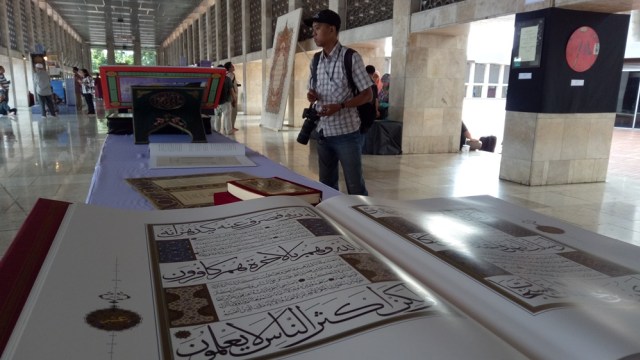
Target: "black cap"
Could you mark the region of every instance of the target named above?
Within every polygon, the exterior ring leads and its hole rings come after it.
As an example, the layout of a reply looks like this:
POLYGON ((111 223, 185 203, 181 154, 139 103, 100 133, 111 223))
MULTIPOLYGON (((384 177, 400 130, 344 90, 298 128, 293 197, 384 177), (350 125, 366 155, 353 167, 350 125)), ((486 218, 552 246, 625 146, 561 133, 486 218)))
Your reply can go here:
POLYGON ((304 24, 308 26, 312 26, 314 22, 320 23, 324 23, 335 26, 338 31, 340 30, 341 20, 339 15, 333 11, 329 10, 328 8, 317 13, 313 17, 303 20, 304 24))

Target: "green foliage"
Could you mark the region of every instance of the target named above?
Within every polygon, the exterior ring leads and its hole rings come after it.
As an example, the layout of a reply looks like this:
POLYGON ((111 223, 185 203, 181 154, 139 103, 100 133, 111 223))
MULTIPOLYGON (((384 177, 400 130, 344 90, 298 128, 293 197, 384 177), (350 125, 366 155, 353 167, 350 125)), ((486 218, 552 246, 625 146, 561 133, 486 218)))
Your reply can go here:
POLYGON ((157 65, 156 51, 154 50, 142 50, 142 53, 141 64, 145 66, 153 66, 157 65))
POLYGON ((97 72, 99 71, 99 67, 102 65, 106 65, 107 63, 107 50, 105 49, 92 48, 91 51, 91 60, 92 58, 91 67, 91 71, 92 73, 97 72))
POLYGON ((132 65, 134 64, 133 51, 129 50, 115 50, 115 64, 118 65, 132 65))
MULTIPOLYGON (((107 50, 103 48, 91 48, 92 72, 98 72, 100 66, 108 64, 107 59, 107 50)), ((115 57, 115 65, 134 65, 134 52, 131 50, 118 50, 116 49, 114 53, 115 57)), ((156 51, 152 49, 148 50, 142 50, 141 65, 149 66, 153 66, 157 65, 156 51)))

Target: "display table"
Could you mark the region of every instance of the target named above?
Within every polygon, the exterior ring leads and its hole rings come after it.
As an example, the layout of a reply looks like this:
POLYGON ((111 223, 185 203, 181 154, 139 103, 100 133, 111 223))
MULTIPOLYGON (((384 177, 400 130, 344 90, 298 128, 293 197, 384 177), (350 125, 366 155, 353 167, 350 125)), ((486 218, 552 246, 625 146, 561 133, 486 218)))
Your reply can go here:
MULTIPOLYGON (((376 358, 423 359, 425 353, 441 359, 479 358, 484 359, 635 359, 640 352, 636 334, 640 331, 640 300, 637 293, 639 275, 637 246, 598 235, 488 196, 430 199, 408 202, 345 195, 329 198, 314 209, 292 198, 276 197, 203 208, 160 211, 134 211, 78 204, 70 205, 7 346, 1 359, 96 359, 113 357, 131 359, 256 359, 249 351, 262 352, 263 358, 313 359, 376 358), (404 272, 383 268, 387 263, 404 272), (414 283, 427 286, 416 292, 414 283)), ((51 217, 42 213, 28 228, 40 230, 51 217)))
MULTIPOLYGON (((246 148, 246 156, 258 166, 252 167, 226 167, 204 168, 168 169, 150 169, 148 164, 149 156, 148 145, 135 145, 133 135, 117 136, 109 135, 106 139, 99 157, 86 201, 86 203, 116 208, 150 210, 154 209, 151 203, 126 182, 125 179, 132 178, 186 175, 193 174, 218 173, 240 171, 258 177, 272 177, 276 176, 286 178, 295 182, 322 190, 324 199, 342 194, 339 191, 298 174, 251 149, 246 148)), ((150 142, 189 142, 190 138, 186 135, 151 135, 150 142)), ((216 133, 207 136, 208 142, 233 142, 233 140, 216 133)))
MULTIPOLYGON (((246 167, 189 168, 175 169, 149 169, 149 145, 135 145, 133 135, 108 135, 103 146, 92 180, 86 203, 120 209, 153 210, 153 205, 143 196, 124 180, 128 178, 172 176, 209 173, 242 172, 259 177, 281 177, 322 190, 323 200, 341 194, 339 191, 300 175, 248 148, 245 155, 257 166, 246 167)), ((38 224, 38 226, 23 226, 0 262, 0 304, 3 311, 0 315, 0 354, 6 342, 44 261, 48 254, 56 232, 66 210, 67 205, 47 204, 31 212, 25 223, 38 224)), ((151 135, 150 142, 190 142, 189 135, 151 135)), ((207 135, 208 142, 232 142, 234 141, 217 133, 207 135)))

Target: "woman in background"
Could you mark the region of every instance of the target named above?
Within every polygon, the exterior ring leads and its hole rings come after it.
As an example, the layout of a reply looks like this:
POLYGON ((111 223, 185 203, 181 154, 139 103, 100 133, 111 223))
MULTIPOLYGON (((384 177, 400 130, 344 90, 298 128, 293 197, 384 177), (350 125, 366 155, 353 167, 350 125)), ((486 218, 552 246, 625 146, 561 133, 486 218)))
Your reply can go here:
POLYGON ((82 93, 84 97, 88 107, 88 114, 90 115, 95 114, 95 109, 93 101, 94 81, 86 68, 81 70, 83 76, 82 81, 82 93))
POLYGON ((381 80, 382 88, 378 95, 379 103, 380 119, 387 119, 388 116, 389 100, 390 76, 391 75, 387 73, 382 76, 381 80))

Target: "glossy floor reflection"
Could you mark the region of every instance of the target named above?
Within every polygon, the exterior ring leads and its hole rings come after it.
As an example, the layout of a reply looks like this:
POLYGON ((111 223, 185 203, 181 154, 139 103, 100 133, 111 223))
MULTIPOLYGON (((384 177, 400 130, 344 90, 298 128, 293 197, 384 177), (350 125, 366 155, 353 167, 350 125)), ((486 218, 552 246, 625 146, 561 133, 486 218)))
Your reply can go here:
MULTIPOLYGON (((404 200, 434 197, 463 196, 488 194, 610 237, 640 245, 640 151, 636 145, 640 139, 640 132, 626 129, 615 129, 607 182, 603 183, 534 187, 523 186, 498 179, 500 155, 491 153, 408 155, 388 156, 364 155, 364 168, 367 187, 371 196, 404 200)), ((0 117, 0 255, 4 253, 36 200, 40 197, 76 202, 85 202, 95 164, 106 134, 106 123, 103 116, 91 117, 71 111, 56 118, 43 119, 38 115, 29 115, 27 109, 21 109, 16 119, 0 117)), ((295 142, 299 129, 287 128, 277 132, 259 126, 259 117, 239 115, 237 125, 240 129, 232 138, 297 172, 317 180, 317 162, 312 142, 306 147, 295 142)))

